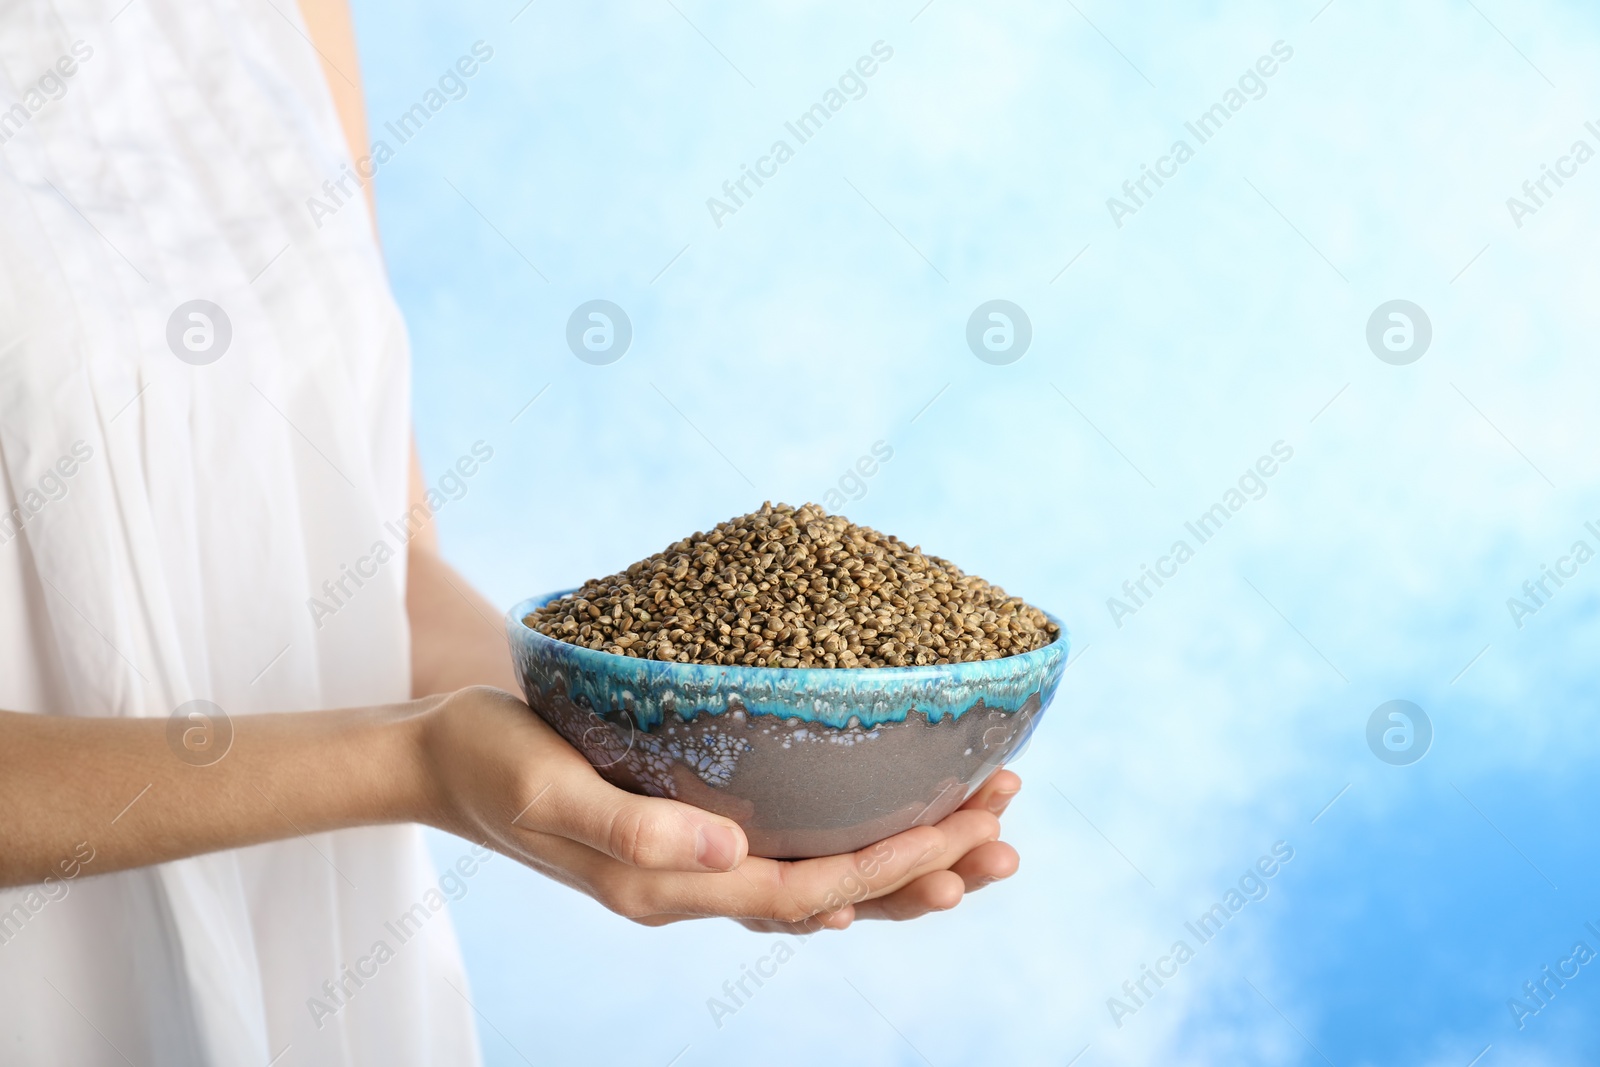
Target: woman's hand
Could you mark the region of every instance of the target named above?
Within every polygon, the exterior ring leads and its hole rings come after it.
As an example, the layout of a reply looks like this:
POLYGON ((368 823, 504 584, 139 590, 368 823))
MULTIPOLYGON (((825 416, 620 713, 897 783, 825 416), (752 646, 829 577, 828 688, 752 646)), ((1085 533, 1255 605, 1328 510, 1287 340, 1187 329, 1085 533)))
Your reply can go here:
POLYGON ((957 811, 936 825, 911 829, 853 854, 798 861, 779 861, 749 856, 745 835, 733 821, 674 800, 639 796, 614 787, 521 700, 495 687, 473 686, 444 697, 417 721, 427 808, 420 816, 432 825, 482 843, 587 894, 611 910, 646 926, 715 915, 735 918, 754 930, 799 932, 848 926, 855 919, 907 919, 956 906, 963 894, 1013 874, 1018 866, 1017 852, 999 839, 999 815, 1022 784, 1014 772, 999 771, 957 811))

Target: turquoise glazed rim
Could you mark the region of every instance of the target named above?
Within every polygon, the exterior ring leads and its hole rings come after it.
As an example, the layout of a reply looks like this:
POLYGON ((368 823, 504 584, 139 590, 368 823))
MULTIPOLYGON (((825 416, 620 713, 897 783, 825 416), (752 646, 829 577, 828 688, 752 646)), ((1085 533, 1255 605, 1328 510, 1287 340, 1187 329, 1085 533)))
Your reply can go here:
POLYGON ((522 620, 537 608, 577 590, 565 590, 521 601, 506 614, 507 630, 524 688, 537 684, 547 693, 560 679, 570 699, 584 702, 598 714, 625 711, 640 731, 651 732, 673 715, 685 723, 704 713, 716 715, 740 709, 750 715, 803 720, 842 729, 854 722, 865 728, 901 721, 918 711, 934 724, 949 716, 954 720, 982 701, 984 708, 1015 712, 1037 693, 1041 712, 1049 705, 1061 678, 1070 648, 1069 632, 1059 619, 1045 613, 1061 630, 1055 642, 1030 652, 999 659, 941 665, 871 668, 787 668, 681 663, 623 656, 560 641, 533 630, 522 620))

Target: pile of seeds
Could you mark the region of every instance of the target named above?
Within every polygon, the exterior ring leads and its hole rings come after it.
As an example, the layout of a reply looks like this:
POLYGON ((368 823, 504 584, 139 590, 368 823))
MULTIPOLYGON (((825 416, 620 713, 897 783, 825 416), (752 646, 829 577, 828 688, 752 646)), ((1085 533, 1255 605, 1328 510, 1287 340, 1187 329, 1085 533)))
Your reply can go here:
POLYGON ((797 508, 767 503, 761 509, 680 541, 615 575, 598 579, 526 616, 525 624, 552 638, 617 654, 667 661, 777 667, 864 668, 955 663, 1006 657, 1034 650, 1055 640, 1060 630, 1040 610, 939 558, 810 504, 797 508))

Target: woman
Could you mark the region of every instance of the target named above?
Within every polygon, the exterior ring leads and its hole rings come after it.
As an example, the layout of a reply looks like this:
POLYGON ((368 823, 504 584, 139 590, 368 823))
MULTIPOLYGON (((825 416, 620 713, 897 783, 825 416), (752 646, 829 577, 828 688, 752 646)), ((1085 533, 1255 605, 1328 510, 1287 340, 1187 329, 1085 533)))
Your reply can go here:
POLYGON ((28 0, 0 15, 0 62, 18 105, 0 113, 0 702, 0 839, 0 939, 0 1060, 22 1064, 435 1064, 476 1060, 473 1017, 453 935, 417 823, 439 827, 518 860, 647 925, 724 915, 760 929, 844 928, 855 918, 906 919, 946 907, 1017 866, 996 819, 1021 782, 1003 771, 946 821, 897 836, 886 850, 786 864, 751 857, 735 823, 679 803, 614 790, 520 702, 497 612, 440 558, 428 524, 352 580, 350 566, 426 495, 410 441, 408 346, 363 201, 314 221, 304 202, 365 152, 366 133, 349 17, 341 5, 132 0, 119 9, 28 0), (307 610, 328 583, 341 590, 335 611, 307 610), (867 886, 843 902, 838 886, 867 886))

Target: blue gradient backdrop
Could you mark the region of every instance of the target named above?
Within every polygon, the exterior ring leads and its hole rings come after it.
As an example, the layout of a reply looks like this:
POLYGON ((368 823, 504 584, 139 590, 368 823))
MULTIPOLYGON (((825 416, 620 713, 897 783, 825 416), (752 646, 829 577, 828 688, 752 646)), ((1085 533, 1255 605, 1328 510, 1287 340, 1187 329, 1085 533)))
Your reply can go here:
MULTIPOLYGON (((362 3, 356 16, 375 135, 480 39, 494 56, 378 173, 381 231, 415 350, 415 419, 426 468, 437 473, 482 439, 495 457, 440 514, 447 554, 499 604, 579 583, 768 500, 820 500, 878 440, 894 451, 844 513, 922 544, 1062 615, 1081 649, 1019 770, 1028 784, 1006 820, 1023 869, 948 915, 809 940, 721 1027, 706 1005, 773 943, 726 923, 643 930, 507 860, 488 865, 454 906, 489 1063, 796 1064, 1582 1064, 1600 1061, 1600 965, 1584 966, 1534 1015, 1508 1005, 1600 928, 1594 676, 1600 561, 1583 566, 1532 615, 1514 621, 1506 602, 1597 525, 1600 161, 1587 161, 1518 220, 1506 202, 1582 141, 1600 150, 1600 27, 1591 5, 1457 0, 1170 4, 780 4, 362 3), (1142 572, 1279 440, 1294 456, 1134 614, 1115 619, 1106 602, 1142 572), (620 362, 591 367, 566 348, 568 314, 595 297, 624 307, 635 337, 620 362), (991 367, 966 348, 967 316, 994 297, 1025 308, 1035 336, 1021 361, 991 367), (1391 767, 1366 746, 1368 715, 1397 697, 1422 706, 1436 734, 1420 763, 1391 767), (1432 346, 1407 367, 1379 361, 1364 339, 1369 315, 1396 297, 1416 302, 1432 321, 1432 346), (1295 854, 1203 947, 1185 929, 1280 840, 1295 854), (784 130, 880 40, 894 55, 804 146, 784 130), (1278 42, 1293 53, 1203 146, 1186 128, 1278 42), (783 136, 796 155, 718 227, 705 202, 783 136), (1183 138, 1195 154, 1132 213, 1114 221, 1106 202, 1183 138), (1196 955, 1136 1007, 1121 989, 1183 937, 1196 955)), ((437 836, 442 862, 466 846, 437 836)))

